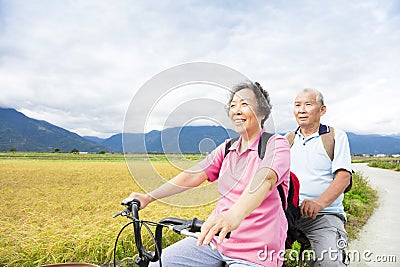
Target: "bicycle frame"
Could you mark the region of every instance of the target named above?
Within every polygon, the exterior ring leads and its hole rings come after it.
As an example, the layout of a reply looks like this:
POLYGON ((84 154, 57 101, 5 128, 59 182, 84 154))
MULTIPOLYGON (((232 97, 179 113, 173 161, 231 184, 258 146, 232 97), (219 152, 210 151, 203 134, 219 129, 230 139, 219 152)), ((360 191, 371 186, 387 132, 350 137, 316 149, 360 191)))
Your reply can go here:
MULTIPOLYGON (((159 265, 162 266, 161 260, 162 246, 162 231, 164 227, 166 227, 175 232, 182 235, 197 238, 204 221, 195 218, 191 220, 179 219, 181 218, 168 217, 163 219, 158 222, 147 221, 139 219, 140 202, 137 199, 121 204, 127 207, 124 211, 117 213, 112 217, 123 216, 132 220, 121 229, 117 237, 114 248, 114 267, 116 267, 116 248, 119 237, 123 230, 131 224, 133 224, 135 239, 135 244, 138 251, 138 255, 134 261, 139 267, 147 267, 149 263, 159 261, 159 265), (145 250, 143 246, 141 235, 141 228, 142 224, 146 226, 153 238, 155 245, 155 252, 145 250), (146 224, 156 226, 154 237, 146 224)), ((214 245, 210 242, 210 246, 215 249, 214 245)), ((230 233, 228 233, 226 238, 230 238, 230 233)))

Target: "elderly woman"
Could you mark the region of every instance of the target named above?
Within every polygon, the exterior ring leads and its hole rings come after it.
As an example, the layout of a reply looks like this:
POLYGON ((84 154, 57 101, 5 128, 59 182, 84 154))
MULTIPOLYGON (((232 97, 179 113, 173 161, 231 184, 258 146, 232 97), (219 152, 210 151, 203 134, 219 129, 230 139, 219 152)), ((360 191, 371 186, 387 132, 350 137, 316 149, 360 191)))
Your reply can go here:
MULTIPOLYGON (((187 172, 182 172, 167 183, 147 194, 132 193, 127 199, 135 198, 139 200, 143 209, 152 201, 182 192, 187 189, 198 186, 206 180, 212 182, 218 180, 218 190, 221 195, 213 212, 203 224, 198 240, 190 237, 173 244, 164 250, 161 258, 163 266, 221 266, 225 262, 230 266, 281 266, 283 260, 284 244, 286 236, 287 224, 277 187, 281 183, 286 195, 288 187, 290 158, 288 141, 278 134, 273 135, 267 142, 265 155, 262 160, 258 153, 258 144, 264 130, 262 126, 271 113, 269 94, 257 83, 248 82, 235 86, 232 90, 227 109, 235 131, 241 136, 229 146, 227 155, 225 150, 229 140, 221 144, 201 162, 187 172), (207 245, 212 241, 218 250, 213 250, 207 245), (225 239, 227 232, 232 232, 230 239, 225 239)), ((158 266, 157 262, 150 266, 158 266)))

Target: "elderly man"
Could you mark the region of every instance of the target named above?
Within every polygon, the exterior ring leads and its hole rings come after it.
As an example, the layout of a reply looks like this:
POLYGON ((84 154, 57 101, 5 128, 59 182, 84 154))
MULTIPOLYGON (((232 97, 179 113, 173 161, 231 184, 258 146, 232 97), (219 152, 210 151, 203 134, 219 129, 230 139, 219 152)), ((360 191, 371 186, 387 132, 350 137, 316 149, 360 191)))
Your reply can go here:
POLYGON ((326 112, 323 95, 319 91, 311 89, 304 89, 296 97, 294 103, 294 115, 299 126, 296 131, 290 133, 286 136, 291 144, 291 170, 298 176, 300 183, 300 211, 302 216, 298 222, 299 229, 303 232, 310 241, 315 257, 314 266, 345 266, 345 248, 347 244, 347 234, 344 228, 346 217, 343 206, 344 191, 350 182, 351 174, 351 156, 347 136, 344 131, 321 124, 320 119, 326 112), (329 145, 332 149, 332 153, 329 153, 329 145), (324 140, 328 139, 328 144, 324 140))

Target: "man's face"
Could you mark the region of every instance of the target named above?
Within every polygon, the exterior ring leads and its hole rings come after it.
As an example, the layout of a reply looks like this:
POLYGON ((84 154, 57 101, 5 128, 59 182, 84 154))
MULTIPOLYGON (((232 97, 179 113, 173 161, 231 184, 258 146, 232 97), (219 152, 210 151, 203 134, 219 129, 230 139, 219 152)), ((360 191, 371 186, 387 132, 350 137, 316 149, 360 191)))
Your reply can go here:
POLYGON ((321 103, 316 101, 316 94, 312 92, 301 92, 296 98, 294 104, 294 113, 296 120, 300 127, 304 128, 311 127, 315 127, 320 124, 320 120, 321 116, 325 114, 326 110, 326 106, 322 105, 321 103))

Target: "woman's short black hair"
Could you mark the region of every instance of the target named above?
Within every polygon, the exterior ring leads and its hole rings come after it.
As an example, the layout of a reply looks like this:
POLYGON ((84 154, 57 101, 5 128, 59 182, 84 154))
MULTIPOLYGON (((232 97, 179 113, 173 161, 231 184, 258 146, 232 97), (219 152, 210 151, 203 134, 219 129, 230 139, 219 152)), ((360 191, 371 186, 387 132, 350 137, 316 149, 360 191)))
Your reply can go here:
POLYGON ((257 105, 257 111, 256 109, 257 114, 264 117, 261 122, 261 127, 267 119, 268 119, 271 112, 272 106, 270 102, 270 100, 269 93, 265 90, 262 87, 258 82, 254 82, 248 81, 247 82, 241 83, 237 85, 232 88, 229 100, 227 106, 227 111, 229 115, 229 112, 230 104, 235 94, 241 90, 246 89, 251 89, 254 93, 256 97, 257 105))

